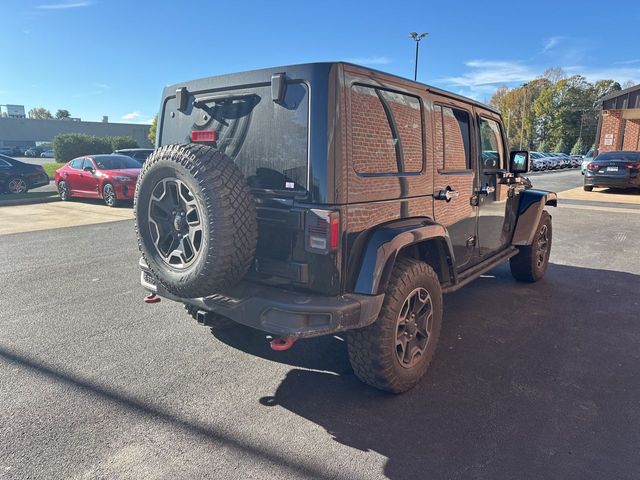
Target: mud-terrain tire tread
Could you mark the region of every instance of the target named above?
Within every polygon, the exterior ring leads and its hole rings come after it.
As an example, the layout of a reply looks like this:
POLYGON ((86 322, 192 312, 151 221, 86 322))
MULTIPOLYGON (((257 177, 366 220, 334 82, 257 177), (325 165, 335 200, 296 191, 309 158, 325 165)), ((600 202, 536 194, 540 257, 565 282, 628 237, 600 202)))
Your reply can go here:
POLYGON ((187 298, 204 297, 234 285, 246 275, 254 259, 257 241, 257 218, 254 200, 244 175, 230 158, 223 153, 211 147, 197 144, 177 144, 159 147, 145 162, 138 178, 134 200, 134 212, 136 220, 136 232, 139 248, 151 272, 163 287, 173 294, 187 298), (145 247, 142 235, 149 235, 147 225, 140 226, 140 208, 148 209, 148 204, 140 205, 139 191, 149 172, 161 161, 174 162, 182 174, 188 173, 198 186, 201 192, 192 192, 198 195, 208 223, 207 234, 203 231, 204 252, 205 259, 198 268, 185 271, 178 281, 169 281, 153 259, 145 247), (212 230, 217 234, 214 240, 211 236, 212 230))
POLYGON ((534 236, 534 240, 532 245, 518 247, 519 253, 510 258, 510 269, 513 277, 518 281, 532 283, 541 279, 544 275, 548 266, 552 243, 552 227, 551 216, 547 211, 543 211, 534 236), (537 239, 543 224, 547 224, 549 240, 547 260, 542 268, 538 269, 535 260, 536 254, 537 239))
POLYGON ((402 393, 414 387, 426 372, 435 352, 439 338, 443 312, 441 288, 437 274, 428 264, 411 258, 401 258, 397 261, 388 284, 384 301, 378 319, 373 324, 361 329, 349 331, 347 337, 347 343, 350 362, 356 376, 365 383, 373 387, 394 393, 402 393), (431 345, 419 364, 410 369, 404 369, 398 362, 394 349, 398 313, 409 291, 420 286, 426 288, 432 298, 434 320, 431 345), (419 279, 427 279, 421 283, 419 279))

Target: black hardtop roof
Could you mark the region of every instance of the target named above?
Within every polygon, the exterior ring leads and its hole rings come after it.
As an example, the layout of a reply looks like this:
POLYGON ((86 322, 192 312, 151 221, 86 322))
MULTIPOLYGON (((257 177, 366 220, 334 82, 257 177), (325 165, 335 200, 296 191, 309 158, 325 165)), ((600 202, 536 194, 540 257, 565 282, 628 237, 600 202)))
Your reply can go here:
POLYGON ((461 95, 393 74, 353 63, 342 61, 334 62, 318 62, 265 68, 241 72, 222 74, 174 84, 166 87, 164 93, 165 98, 175 94, 176 89, 186 85, 193 86, 197 89, 206 89, 208 83, 215 79, 217 83, 230 86, 237 84, 247 84, 255 82, 256 78, 264 79, 268 75, 284 72, 293 77, 305 78, 305 74, 312 70, 316 71, 320 70, 327 71, 334 66, 347 65, 373 73, 390 77, 417 87, 421 87, 428 91, 442 95, 484 108, 497 114, 501 114, 495 107, 461 95))

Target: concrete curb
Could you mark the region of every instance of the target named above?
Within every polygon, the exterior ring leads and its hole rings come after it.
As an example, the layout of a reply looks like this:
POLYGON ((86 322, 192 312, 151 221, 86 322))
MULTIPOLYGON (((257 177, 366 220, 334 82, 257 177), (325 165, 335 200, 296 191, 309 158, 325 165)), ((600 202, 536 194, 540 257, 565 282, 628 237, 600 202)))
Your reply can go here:
POLYGON ((39 204, 55 202, 60 200, 59 196, 50 196, 52 197, 36 198, 32 198, 12 200, 0 201, 0 207, 22 205, 39 204))

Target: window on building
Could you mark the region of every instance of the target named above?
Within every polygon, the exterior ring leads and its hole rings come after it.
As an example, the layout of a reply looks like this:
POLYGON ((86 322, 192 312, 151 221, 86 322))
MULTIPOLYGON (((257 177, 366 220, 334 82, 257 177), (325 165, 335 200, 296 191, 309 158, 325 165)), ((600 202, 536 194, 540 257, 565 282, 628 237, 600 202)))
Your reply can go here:
POLYGON ((435 157, 445 170, 467 170, 472 168, 470 146, 470 116, 467 111, 446 106, 434 105, 434 130, 435 138, 434 147, 435 157))
POLYGON ((351 92, 352 150, 352 160, 355 171, 360 174, 371 175, 409 173, 420 173, 423 168, 423 138, 422 117, 420 100, 416 97, 360 85, 354 85, 351 92))

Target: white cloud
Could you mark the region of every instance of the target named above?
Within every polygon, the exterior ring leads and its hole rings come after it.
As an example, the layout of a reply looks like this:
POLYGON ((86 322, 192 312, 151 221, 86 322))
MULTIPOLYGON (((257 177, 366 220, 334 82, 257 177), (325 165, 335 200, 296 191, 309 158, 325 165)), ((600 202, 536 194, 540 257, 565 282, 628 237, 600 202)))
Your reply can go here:
MULTIPOLYGON (((498 86, 502 85, 515 86, 529 81, 542 75, 548 66, 529 65, 516 61, 490 60, 474 60, 464 63, 468 70, 459 75, 438 79, 437 83, 442 84, 446 88, 462 95, 481 100, 486 100, 491 96, 498 86)), ((606 79, 612 79, 622 84, 626 82, 640 83, 640 62, 628 61, 621 64, 599 68, 573 64, 560 67, 569 75, 582 75, 590 82, 606 79)))
POLYGON ((102 83, 94 83, 94 86, 102 90, 107 90, 111 88, 109 85, 102 83))
POLYGON ((632 59, 634 60, 630 60, 614 62, 614 64, 621 65, 629 65, 633 64, 640 63, 640 59, 632 59))
POLYGON ((386 65, 392 62, 388 57, 384 56, 375 56, 373 57, 361 57, 351 58, 346 60, 347 62, 356 64, 365 65, 386 65))
POLYGON ((438 81, 456 87, 465 87, 467 88, 488 85, 498 85, 508 83, 525 82, 539 75, 541 73, 532 67, 519 62, 509 61, 479 60, 472 60, 464 64, 472 70, 459 76, 445 77, 438 81))
POLYGON ((563 38, 564 40, 564 37, 560 36, 554 36, 545 40, 544 43, 542 52, 544 53, 558 45, 563 38))
POLYGON ((40 5, 35 8, 43 10, 54 10, 69 9, 87 7, 93 4, 93 0, 84 0, 86 1, 69 2, 65 3, 47 4, 40 5))
POLYGON ((121 118, 122 120, 131 121, 137 119, 141 115, 139 111, 133 111, 135 112, 128 113, 122 116, 121 118))
POLYGON ((604 67, 605 68, 594 68, 579 66, 564 67, 563 69, 570 75, 582 75, 590 82, 594 82, 598 80, 611 79, 622 84, 629 81, 635 84, 640 83, 640 65, 638 66, 604 67))

